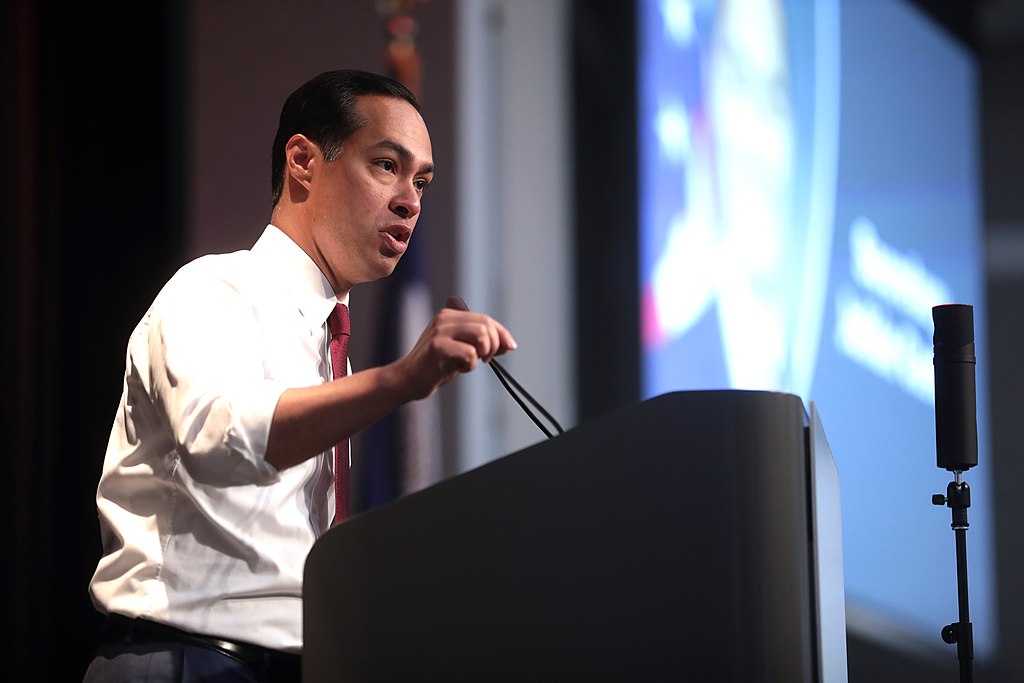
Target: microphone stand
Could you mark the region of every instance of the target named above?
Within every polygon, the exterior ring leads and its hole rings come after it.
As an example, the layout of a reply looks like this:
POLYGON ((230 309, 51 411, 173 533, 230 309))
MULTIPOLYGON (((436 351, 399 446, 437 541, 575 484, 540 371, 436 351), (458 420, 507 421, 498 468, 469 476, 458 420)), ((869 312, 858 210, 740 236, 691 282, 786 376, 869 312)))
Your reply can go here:
POLYGON ((935 326, 934 349, 936 442, 936 463, 938 467, 954 473, 954 481, 948 484, 946 494, 934 494, 931 501, 936 505, 946 505, 951 509, 952 519, 951 527, 955 533, 959 620, 942 628, 941 635, 944 642, 957 645, 961 683, 971 683, 973 679, 974 637, 969 615, 966 533, 969 527, 967 511, 970 506, 970 489, 962 477, 964 471, 978 464, 975 373, 976 359, 975 352, 973 306, 960 304, 948 304, 932 307, 935 326))
POLYGON ((942 640, 948 644, 956 644, 958 656, 961 683, 971 683, 973 679, 973 667, 974 651, 973 628, 969 615, 968 581, 966 535, 969 526, 967 510, 970 506, 970 489, 967 483, 962 480, 962 471, 956 470, 954 480, 948 484, 946 494, 934 494, 931 501, 936 505, 945 505, 951 508, 952 520, 951 527, 955 535, 959 620, 944 627, 941 632, 942 640))

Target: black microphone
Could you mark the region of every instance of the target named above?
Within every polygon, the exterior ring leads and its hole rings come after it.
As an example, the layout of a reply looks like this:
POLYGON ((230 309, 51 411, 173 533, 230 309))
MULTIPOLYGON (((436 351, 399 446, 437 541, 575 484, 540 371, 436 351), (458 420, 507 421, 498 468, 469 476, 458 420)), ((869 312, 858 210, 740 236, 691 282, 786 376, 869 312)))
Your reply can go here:
MULTIPOLYGON (((565 432, 553 416, 538 403, 503 367, 496 359, 492 358, 489 365, 503 386, 521 408, 548 438, 553 438, 553 434, 527 406, 524 402, 523 397, 540 411, 560 435, 565 432), (515 392, 522 393, 522 397, 515 392)), ((457 296, 452 296, 447 299, 446 307, 462 311, 469 311, 468 306, 462 298, 457 296)))
POLYGON ((947 304, 933 307, 934 335, 934 372, 937 467, 954 472, 962 472, 978 464, 976 405, 976 361, 974 339, 973 306, 961 304, 947 304))

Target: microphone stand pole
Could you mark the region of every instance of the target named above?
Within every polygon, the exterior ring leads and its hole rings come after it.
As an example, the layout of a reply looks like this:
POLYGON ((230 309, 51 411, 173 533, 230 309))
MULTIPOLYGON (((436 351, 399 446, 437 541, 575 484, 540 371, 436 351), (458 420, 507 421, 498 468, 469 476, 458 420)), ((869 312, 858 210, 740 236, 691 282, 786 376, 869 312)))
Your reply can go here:
POLYGON ((974 652, 973 629, 969 614, 968 581, 966 535, 969 526, 967 510, 970 506, 970 489, 967 483, 962 480, 962 471, 955 471, 955 479, 947 485, 947 495, 934 494, 931 501, 936 505, 945 505, 951 508, 952 518, 951 526, 955 535, 959 621, 945 626, 941 632, 942 640, 948 644, 956 644, 958 656, 961 683, 971 683, 973 679, 973 666, 974 652))

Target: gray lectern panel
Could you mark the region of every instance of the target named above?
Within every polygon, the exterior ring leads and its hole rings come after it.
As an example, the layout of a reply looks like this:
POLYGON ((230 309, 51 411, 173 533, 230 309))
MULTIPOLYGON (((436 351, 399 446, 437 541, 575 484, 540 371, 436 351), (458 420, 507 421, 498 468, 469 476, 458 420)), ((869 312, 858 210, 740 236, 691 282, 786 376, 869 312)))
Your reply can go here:
POLYGON ((796 396, 763 392, 720 391, 669 394, 632 406, 351 520, 326 534, 315 546, 306 563, 304 668, 306 681, 431 680, 496 681, 633 680, 808 681, 817 677, 809 508, 806 413, 796 396))

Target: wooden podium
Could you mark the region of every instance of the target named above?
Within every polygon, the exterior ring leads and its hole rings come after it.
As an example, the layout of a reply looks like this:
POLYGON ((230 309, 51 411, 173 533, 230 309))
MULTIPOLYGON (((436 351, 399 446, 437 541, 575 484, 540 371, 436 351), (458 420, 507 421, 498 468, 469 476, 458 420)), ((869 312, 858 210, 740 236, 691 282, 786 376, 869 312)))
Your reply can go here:
MULTIPOLYGON (((835 611, 843 611, 841 557, 836 598, 835 574, 819 575, 815 505, 826 504, 838 515, 838 479, 833 500, 816 501, 813 429, 800 399, 788 394, 736 391, 671 393, 634 405, 354 518, 325 534, 313 547, 304 570, 304 681, 566 681, 571 680, 818 681, 827 668, 839 671, 835 611), (822 633, 823 612, 834 624, 822 633)), ((845 624, 842 620, 841 667, 845 681, 845 624)))

